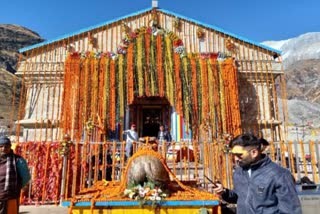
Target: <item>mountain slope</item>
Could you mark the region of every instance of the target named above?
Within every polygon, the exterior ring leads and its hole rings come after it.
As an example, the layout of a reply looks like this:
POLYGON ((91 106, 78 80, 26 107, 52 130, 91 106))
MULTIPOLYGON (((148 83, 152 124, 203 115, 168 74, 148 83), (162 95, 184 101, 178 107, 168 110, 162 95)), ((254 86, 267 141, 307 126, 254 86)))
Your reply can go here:
POLYGON ((320 59, 320 32, 310 32, 312 33, 307 33, 291 39, 279 41, 267 41, 262 43, 266 45, 282 51, 282 58, 284 62, 285 67, 286 66, 293 63, 304 60, 309 60, 320 59))
POLYGON ((289 123, 289 134, 288 139, 293 140, 301 139, 308 140, 315 140, 320 138, 320 32, 314 32, 310 33, 307 33, 291 39, 279 41, 272 41, 262 42, 264 44, 282 51, 282 56, 287 82, 288 103, 289 123))
POLYGON ((320 104, 320 32, 313 33, 304 34, 298 37, 286 40, 280 41, 269 41, 262 43, 264 44, 278 49, 282 51, 283 60, 287 81, 288 99, 297 99, 314 103, 320 104))
POLYGON ((19 91, 20 83, 18 78, 13 75, 16 70, 16 65, 19 57, 18 50, 21 48, 35 44, 43 41, 43 39, 36 33, 26 28, 16 25, 4 24, 0 24, 0 131, 5 130, 7 126, 11 124, 11 119, 16 119, 19 100, 19 91), (16 107, 12 109, 14 89, 16 94, 14 105, 16 107), (16 85, 16 88, 13 86, 16 85))
POLYGON ((36 33, 26 28, 17 25, 5 24, 0 24, 0 68, 6 69, 8 72, 15 73, 16 64, 18 60, 18 50, 21 48, 32 45, 43 41, 43 39, 36 33))

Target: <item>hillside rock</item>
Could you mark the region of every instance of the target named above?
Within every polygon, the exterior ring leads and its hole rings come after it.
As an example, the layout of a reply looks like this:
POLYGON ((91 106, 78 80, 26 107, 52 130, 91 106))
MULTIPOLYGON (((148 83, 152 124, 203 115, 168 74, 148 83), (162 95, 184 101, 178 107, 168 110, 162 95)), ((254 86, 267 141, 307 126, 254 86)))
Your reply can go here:
POLYGON ((38 34, 26 28, 17 25, 5 24, 0 24, 0 67, 12 73, 15 73, 16 67, 17 62, 19 57, 18 54, 18 49, 35 44, 44 41, 38 34))
POLYGON ((298 99, 304 101, 308 101, 314 103, 320 104, 320 60, 313 59, 315 60, 305 60, 297 61, 292 63, 287 66, 286 71, 288 98, 289 100, 294 99, 298 99))
POLYGON ((262 43, 266 45, 282 51, 282 57, 284 64, 285 68, 291 64, 295 64, 300 61, 307 60, 313 60, 320 59, 320 32, 310 32, 312 33, 307 33, 291 39, 278 41, 267 41, 262 43))
POLYGON ((320 51, 320 32, 313 32, 311 33, 307 33, 291 39, 279 41, 267 41, 262 43, 266 45, 282 51, 282 55, 284 70, 286 74, 287 86, 288 107, 289 119, 289 134, 288 139, 296 140, 298 138, 306 140, 312 139, 313 140, 318 139, 320 136, 319 128, 320 128, 320 51))
POLYGON ((9 130, 10 129, 11 121, 17 119, 20 95, 21 81, 13 74, 4 69, 0 68, 0 132, 4 132, 9 130), (13 104, 14 101, 14 108, 12 108, 13 104))
POLYGON ((287 80, 288 100, 296 99, 310 102, 320 104, 320 89, 319 85, 320 69, 320 32, 313 32, 304 34, 295 38, 279 41, 267 41, 262 43, 264 44, 282 51, 282 57, 287 80))
POLYGON ((19 79, 14 75, 19 56, 18 51, 21 48, 35 44, 43 41, 43 39, 36 33, 26 28, 17 25, 5 24, 0 24, 0 134, 3 134, 11 130, 12 120, 16 120, 18 115, 18 110, 21 84, 19 79), (13 105, 13 100, 14 102, 14 108, 13 105))

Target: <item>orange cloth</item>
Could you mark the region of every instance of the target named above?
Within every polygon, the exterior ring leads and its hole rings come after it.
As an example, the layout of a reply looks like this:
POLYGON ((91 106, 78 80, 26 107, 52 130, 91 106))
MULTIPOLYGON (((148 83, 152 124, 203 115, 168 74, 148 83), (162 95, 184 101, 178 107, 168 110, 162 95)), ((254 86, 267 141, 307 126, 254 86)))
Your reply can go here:
POLYGON ((7 201, 7 213, 10 214, 18 214, 18 206, 17 199, 11 199, 7 201))

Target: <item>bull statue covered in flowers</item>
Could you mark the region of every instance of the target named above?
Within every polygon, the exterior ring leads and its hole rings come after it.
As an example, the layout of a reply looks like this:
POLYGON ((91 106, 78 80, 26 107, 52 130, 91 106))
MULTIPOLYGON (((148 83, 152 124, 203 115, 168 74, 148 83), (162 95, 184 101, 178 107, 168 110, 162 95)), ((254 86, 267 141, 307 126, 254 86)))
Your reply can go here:
POLYGON ((137 152, 129 159, 127 167, 127 186, 133 186, 140 185, 142 186, 147 183, 152 184, 157 187, 161 188, 165 188, 170 181, 169 172, 168 166, 167 168, 165 161, 160 154, 152 149, 152 144, 150 143, 151 148, 147 146, 137 152))

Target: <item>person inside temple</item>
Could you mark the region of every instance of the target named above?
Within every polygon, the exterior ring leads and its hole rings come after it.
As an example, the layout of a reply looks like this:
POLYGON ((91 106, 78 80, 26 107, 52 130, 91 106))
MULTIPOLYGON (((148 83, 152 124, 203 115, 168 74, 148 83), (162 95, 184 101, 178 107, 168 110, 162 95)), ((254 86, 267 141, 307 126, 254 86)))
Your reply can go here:
POLYGON ((164 125, 161 124, 159 127, 158 137, 157 138, 159 142, 159 144, 161 144, 165 141, 166 142, 171 142, 172 138, 171 139, 171 135, 169 131, 165 129, 164 125))

